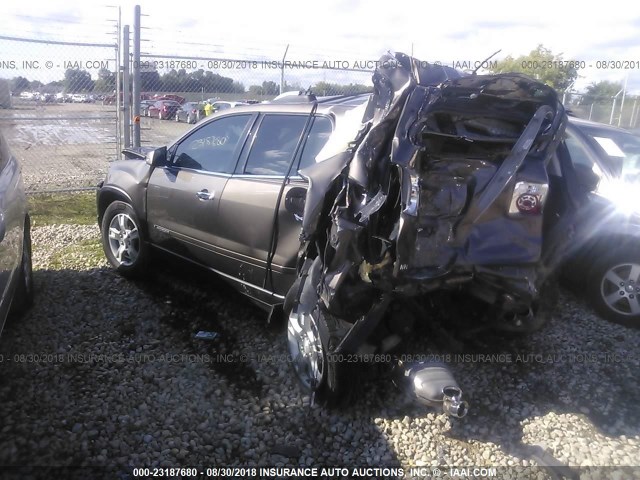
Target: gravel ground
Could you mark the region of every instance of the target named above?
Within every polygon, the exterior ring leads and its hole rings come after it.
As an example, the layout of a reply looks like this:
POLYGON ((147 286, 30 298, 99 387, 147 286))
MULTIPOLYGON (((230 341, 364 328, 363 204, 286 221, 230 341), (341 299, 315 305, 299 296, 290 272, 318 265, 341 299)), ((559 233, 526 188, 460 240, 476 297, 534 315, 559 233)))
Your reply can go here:
POLYGON ((175 272, 175 268, 154 269, 149 280, 132 282, 115 275, 98 253, 98 227, 61 225, 33 229, 36 300, 28 314, 6 325, 0 341, 0 466, 113 466, 124 471, 132 467, 177 466, 337 466, 402 467, 407 477, 411 466, 438 467, 452 479, 461 472, 451 467, 495 467, 499 478, 557 478, 557 472, 579 471, 583 478, 638 478, 640 472, 621 468, 638 464, 640 448, 640 390, 638 379, 640 332, 601 321, 577 296, 563 290, 557 314, 544 330, 526 338, 508 338, 486 334, 469 341, 452 336, 459 346, 454 350, 443 348, 452 339, 423 338, 419 343, 422 353, 450 356, 451 364, 472 408, 465 419, 453 419, 412 403, 383 379, 368 380, 357 403, 338 412, 312 407, 299 390, 285 361, 284 331, 265 324, 265 315, 221 282, 198 272, 175 272), (220 336, 212 341, 193 339, 197 330, 217 331, 220 336), (538 465, 569 466, 572 471, 544 469, 538 465), (586 469, 593 466, 609 466, 608 471, 586 469))

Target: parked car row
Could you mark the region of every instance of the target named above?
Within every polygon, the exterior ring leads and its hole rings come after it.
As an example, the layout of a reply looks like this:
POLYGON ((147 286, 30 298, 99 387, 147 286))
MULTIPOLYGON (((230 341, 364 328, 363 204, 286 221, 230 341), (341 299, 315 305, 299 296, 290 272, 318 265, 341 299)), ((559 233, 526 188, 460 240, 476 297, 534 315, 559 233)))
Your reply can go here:
POLYGON ((75 93, 73 94, 60 92, 55 94, 51 93, 29 92, 25 91, 20 93, 20 99, 29 100, 51 103, 57 102, 58 103, 93 103, 102 100, 106 97, 100 94, 95 94, 75 93))
POLYGON ((209 104, 212 113, 236 107, 249 105, 249 103, 233 101, 219 101, 211 99, 204 102, 186 102, 182 103, 172 100, 163 99, 161 100, 142 100, 140 104, 140 114, 143 116, 163 119, 173 119, 177 122, 185 122, 191 124, 197 123, 201 119, 207 116, 207 104, 209 104))

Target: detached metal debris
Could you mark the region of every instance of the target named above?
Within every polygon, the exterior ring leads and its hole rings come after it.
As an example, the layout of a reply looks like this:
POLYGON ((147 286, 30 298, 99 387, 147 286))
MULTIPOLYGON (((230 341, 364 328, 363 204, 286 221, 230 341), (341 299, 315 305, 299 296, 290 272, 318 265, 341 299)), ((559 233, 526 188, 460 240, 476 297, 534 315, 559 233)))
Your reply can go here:
POLYGON ((543 214, 549 188, 547 166, 563 134, 567 116, 553 89, 521 74, 466 75, 451 68, 426 64, 400 53, 383 56, 373 77, 374 93, 368 102, 360 130, 348 149, 301 172, 310 179, 303 222, 300 274, 296 307, 290 317, 290 341, 292 322, 310 334, 308 352, 315 360, 305 369, 323 369, 306 382, 319 396, 328 399, 341 389, 340 376, 349 368, 329 361, 327 355, 363 351, 364 343, 382 319, 389 304, 398 298, 417 297, 443 290, 462 291, 488 305, 486 315, 492 325, 513 330, 528 330, 540 325, 539 304, 541 290, 552 269, 551 248, 545 242, 549 226, 543 214))

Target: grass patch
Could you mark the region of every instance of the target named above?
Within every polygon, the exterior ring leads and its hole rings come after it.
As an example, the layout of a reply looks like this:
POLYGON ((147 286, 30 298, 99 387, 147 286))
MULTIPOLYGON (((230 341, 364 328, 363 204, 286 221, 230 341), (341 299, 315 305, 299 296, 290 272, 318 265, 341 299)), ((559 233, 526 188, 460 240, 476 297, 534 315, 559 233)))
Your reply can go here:
POLYGON ((76 224, 85 225, 96 224, 97 220, 97 216, 96 197, 95 192, 90 192, 41 194, 30 195, 29 198, 29 206, 32 225, 39 226, 57 224, 76 224))
POLYGON ((91 239, 83 240, 75 244, 66 247, 52 255, 49 261, 49 268, 56 269, 81 268, 90 268, 104 266, 106 265, 106 261, 100 238, 91 239))

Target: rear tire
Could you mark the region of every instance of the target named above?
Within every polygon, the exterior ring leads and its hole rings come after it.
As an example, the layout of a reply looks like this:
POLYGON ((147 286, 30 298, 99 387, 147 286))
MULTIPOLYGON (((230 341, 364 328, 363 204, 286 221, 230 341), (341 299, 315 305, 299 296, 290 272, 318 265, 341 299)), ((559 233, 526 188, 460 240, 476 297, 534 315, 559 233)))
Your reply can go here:
POLYGON ((628 248, 614 253, 606 254, 596 262, 588 277, 587 290, 593 306, 600 316, 611 322, 634 328, 640 328, 640 251, 628 248))
POLYGON ((30 230, 30 218, 26 217, 24 230, 22 258, 20 266, 18 282, 12 306, 12 312, 18 314, 24 313, 33 303, 34 290, 33 283, 32 252, 30 230))
POLYGON ((120 275, 131 278, 141 276, 145 273, 149 252, 149 247, 146 241, 146 237, 139 220, 131 205, 120 201, 115 201, 108 206, 104 214, 101 226, 103 249, 109 262, 120 275))

